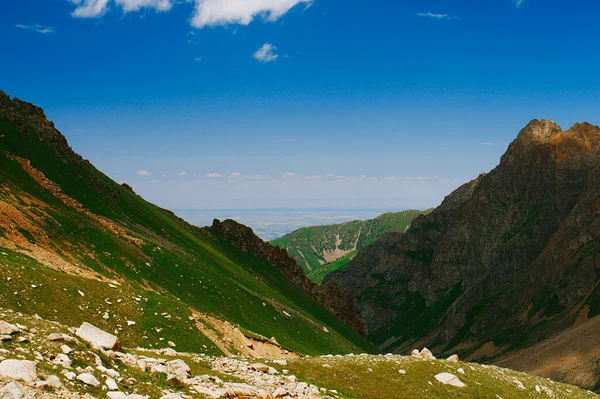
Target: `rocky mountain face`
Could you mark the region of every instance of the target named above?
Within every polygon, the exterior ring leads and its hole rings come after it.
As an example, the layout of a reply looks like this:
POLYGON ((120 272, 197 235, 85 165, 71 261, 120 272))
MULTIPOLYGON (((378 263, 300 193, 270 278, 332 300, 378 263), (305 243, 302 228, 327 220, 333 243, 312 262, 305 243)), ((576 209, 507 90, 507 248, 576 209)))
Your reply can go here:
POLYGON ((360 252, 344 271, 333 272, 324 279, 326 283, 335 282, 350 293, 356 302, 357 316, 363 322, 370 339, 385 351, 403 352, 418 342, 441 351, 457 350, 477 358, 489 358, 533 344, 557 332, 600 314, 600 128, 586 123, 575 125, 564 132, 555 122, 534 120, 520 132, 495 169, 464 185, 448 196, 438 208, 429 215, 418 217, 405 234, 388 234, 360 252))

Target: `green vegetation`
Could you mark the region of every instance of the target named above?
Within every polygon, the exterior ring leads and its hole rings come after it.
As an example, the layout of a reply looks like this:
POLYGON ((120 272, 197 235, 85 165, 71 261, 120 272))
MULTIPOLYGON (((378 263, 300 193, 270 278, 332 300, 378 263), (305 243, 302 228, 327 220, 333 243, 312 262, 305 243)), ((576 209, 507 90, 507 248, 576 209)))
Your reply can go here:
POLYGON ((593 398, 594 394, 568 385, 556 383, 541 377, 537 377, 500 368, 462 362, 456 363, 443 360, 425 361, 411 357, 389 356, 356 356, 343 358, 329 357, 310 358, 290 361, 286 367, 274 365, 274 367, 287 369, 301 380, 336 391, 345 398, 368 399, 394 398, 401 399, 446 398, 478 399, 483 398, 499 398, 508 399, 537 398, 541 397, 536 388, 553 393, 550 397, 573 398, 593 398), (466 386, 455 387, 441 383, 434 378, 438 373, 450 373, 457 376, 466 386), (403 375, 400 370, 406 371, 403 375))
POLYGON ((304 270, 308 277, 317 282, 321 282, 325 275, 335 270, 345 267, 357 251, 378 239, 387 232, 405 232, 415 218, 422 214, 428 214, 431 210, 422 211, 409 210, 405 211, 385 213, 374 219, 359 221, 352 221, 340 224, 308 227, 299 229, 281 238, 271 241, 273 245, 286 249, 304 270))
POLYGON ((325 276, 333 271, 338 270, 343 270, 347 265, 356 255, 357 251, 354 251, 340 258, 333 262, 324 265, 307 273, 307 276, 312 280, 318 283, 321 283, 325 276))
POLYGON ((63 145, 54 137, 32 130, 42 122, 36 120, 24 135, 23 128, 3 117, 0 110, 0 199, 18 212, 19 229, 11 229, 11 223, 1 224, 2 237, 23 237, 22 245, 34 242, 39 247, 26 249, 18 246, 16 252, 27 253, 29 257, 2 249, 6 256, 0 258, 1 274, 19 272, 12 281, 0 280, 0 302, 28 313, 38 313, 74 326, 84 320, 115 330, 126 316, 137 323, 131 330, 131 342, 146 342, 150 345, 166 347, 167 340, 178 340, 184 348, 217 352, 216 348, 194 328, 189 318, 189 307, 219 317, 262 336, 275 338, 284 347, 304 354, 340 353, 376 351, 370 344, 288 280, 280 270, 261 260, 242 253, 205 230, 187 224, 171 213, 147 202, 133 192, 117 184, 63 145), (121 282, 118 299, 108 286, 93 279, 52 271, 33 259, 41 259, 48 253, 56 255, 73 269, 86 270, 89 275, 121 282), (52 192, 31 176, 13 156, 27 160, 66 195, 84 206, 84 212, 60 199, 56 191, 52 192), (130 300, 134 296, 143 298, 138 311, 134 308, 120 310, 119 323, 111 317, 106 321, 101 317, 109 307, 103 304, 119 299, 130 300), (161 341, 158 333, 151 333, 155 327, 169 329, 170 338, 161 341), (36 281, 38 288, 31 290, 26 287, 26 281, 36 281), (171 319, 166 323, 162 313, 170 313, 171 319), (36 257, 30 250, 45 251, 36 257), (80 296, 78 289, 85 293, 85 297, 80 296))

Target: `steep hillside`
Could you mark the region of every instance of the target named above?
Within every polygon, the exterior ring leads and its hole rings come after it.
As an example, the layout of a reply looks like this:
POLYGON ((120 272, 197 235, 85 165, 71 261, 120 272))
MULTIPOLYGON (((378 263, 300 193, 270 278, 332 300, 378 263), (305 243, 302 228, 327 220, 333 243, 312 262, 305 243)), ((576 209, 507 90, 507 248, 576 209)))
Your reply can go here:
MULTIPOLYGON (((456 190, 431 214, 417 218, 406 234, 391 233, 360 251, 344 270, 327 275, 324 282, 334 282, 351 293, 357 304, 357 315, 364 325, 370 339, 384 351, 405 352, 413 346, 426 345, 438 352, 456 351, 476 359, 493 359, 535 344, 578 323, 582 323, 600 313, 600 127, 578 123, 565 132, 552 121, 534 121, 521 131, 502 158, 498 167, 456 190)), ((582 361, 594 361, 582 355, 582 361)))
POLYGON ((310 278, 319 283, 327 273, 344 267, 351 260, 358 250, 368 245, 388 232, 404 232, 415 218, 423 213, 422 211, 409 210, 405 211, 383 214, 374 219, 359 221, 352 221, 340 224, 306 227, 297 230, 278 239, 271 241, 273 245, 286 249, 290 255, 300 264, 310 278))
POLYGON ((245 253, 211 230, 193 227, 172 214, 145 201, 125 185, 118 185, 72 151, 65 139, 39 108, 0 92, 0 276, 0 306, 43 317, 73 326, 88 320, 107 330, 120 332, 125 345, 142 344, 147 347, 165 347, 170 340, 181 350, 214 353, 252 353, 259 342, 270 342, 273 351, 288 350, 306 354, 343 353, 374 350, 367 342, 308 295, 301 286, 289 280, 287 271, 263 258, 245 253), (225 328, 236 331, 247 344, 236 345, 222 335, 225 328))

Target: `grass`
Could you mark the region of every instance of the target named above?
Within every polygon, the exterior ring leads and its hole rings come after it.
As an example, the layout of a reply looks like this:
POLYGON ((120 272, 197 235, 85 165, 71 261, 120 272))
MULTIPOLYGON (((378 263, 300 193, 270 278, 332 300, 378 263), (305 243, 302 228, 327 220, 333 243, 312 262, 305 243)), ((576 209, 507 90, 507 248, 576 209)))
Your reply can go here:
POLYGON ((357 252, 354 251, 340 258, 333 262, 323 265, 318 268, 311 271, 307 273, 307 277, 317 283, 321 283, 325 276, 330 273, 336 270, 343 270, 347 265, 355 256, 357 252))
POLYGON ((290 361, 286 366, 272 365, 276 368, 288 370, 300 379, 317 386, 335 390, 347 398, 368 399, 394 398, 399 399, 446 398, 479 399, 488 398, 517 399, 542 397, 536 391, 535 386, 543 386, 552 390, 558 398, 591 398, 596 396, 583 390, 537 377, 500 368, 460 362, 454 363, 442 360, 430 361, 419 360, 409 357, 389 356, 356 356, 354 357, 324 357, 303 359, 290 361), (457 376, 467 385, 463 389, 441 384, 434 376, 443 372, 448 372, 457 376), (517 378, 527 389, 521 390, 512 379, 517 378), (465 375, 458 372, 459 367, 465 370, 465 375), (401 374, 398 370, 404 370, 407 374, 401 374), (332 367, 323 367, 324 363, 332 367))

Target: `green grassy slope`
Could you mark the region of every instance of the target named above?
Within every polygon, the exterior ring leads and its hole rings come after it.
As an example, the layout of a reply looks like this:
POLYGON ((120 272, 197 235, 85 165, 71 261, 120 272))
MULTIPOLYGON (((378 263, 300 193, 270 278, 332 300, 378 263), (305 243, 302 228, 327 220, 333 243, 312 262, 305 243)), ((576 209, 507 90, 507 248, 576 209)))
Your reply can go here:
POLYGON ((359 221, 352 221, 340 224, 307 227, 299 229, 278 239, 271 241, 273 245, 287 249, 289 253, 302 267, 310 278, 317 282, 321 281, 325 275, 332 271, 342 268, 348 263, 355 252, 373 242, 388 232, 404 232, 416 217, 429 211, 406 210, 408 211, 385 213, 374 219, 359 221))
MULTIPOLYGON (((187 315, 184 308, 188 306, 224 319, 265 337, 275 337, 280 344, 292 350, 308 354, 374 351, 367 341, 338 320, 320 305, 285 278, 281 271, 255 258, 243 255, 236 249, 216 241, 208 231, 187 224, 170 213, 147 202, 131 191, 117 184, 67 148, 51 143, 49 138, 35 130, 44 128, 36 118, 30 118, 28 107, 19 105, 12 112, 22 113, 20 124, 8 112, 0 115, 0 205, 16 209, 20 216, 5 224, 0 224, 0 238, 25 239, 50 252, 57 254, 68 263, 102 276, 123 282, 134 291, 146 290, 149 301, 160 302, 187 315), (12 156, 16 156, 31 161, 31 166, 40 171, 65 194, 82 204, 88 211, 117 225, 142 244, 137 245, 88 215, 66 204, 32 177, 12 156)), ((7 271, 22 266, 24 271, 39 276, 40 283, 48 287, 58 280, 75 299, 79 297, 71 288, 81 284, 95 284, 90 280, 74 276, 74 282, 67 284, 71 277, 48 270, 33 260, 8 261, 11 256, 6 256, 2 265, 7 271)), ((36 300, 22 304, 28 312, 49 312, 46 296, 50 293, 37 289, 28 294, 36 300)), ((13 294, 18 279, 8 281, 0 281, 0 302, 15 305, 13 294)), ((197 340, 183 338, 188 322, 178 327, 181 340, 203 345, 206 340, 202 337, 197 340)), ((148 323, 162 321, 158 311, 149 315, 148 323)), ((55 316, 62 319, 73 316, 60 311, 55 316)), ((67 300, 54 298, 57 306, 67 300)), ((76 322, 90 314, 84 311, 76 322)), ((103 292, 97 286, 89 290, 103 292)), ((17 252, 27 252, 18 245, 17 252)), ((143 306, 148 313, 150 304, 143 306)))

